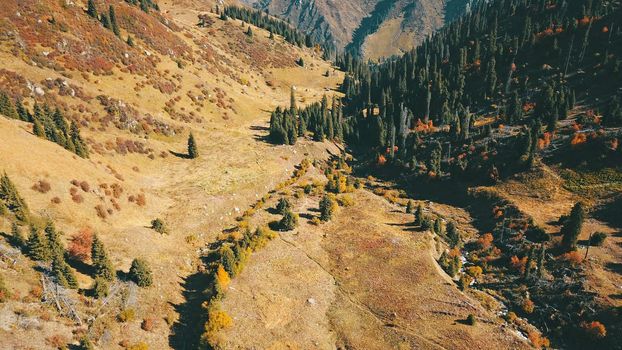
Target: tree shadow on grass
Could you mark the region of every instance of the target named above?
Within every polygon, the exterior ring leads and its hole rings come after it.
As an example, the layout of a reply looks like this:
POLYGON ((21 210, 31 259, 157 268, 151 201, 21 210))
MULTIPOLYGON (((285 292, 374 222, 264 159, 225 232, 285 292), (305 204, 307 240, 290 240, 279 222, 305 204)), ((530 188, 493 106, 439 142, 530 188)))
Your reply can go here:
POLYGON ((207 313, 202 307, 202 303, 206 300, 203 291, 211 280, 207 274, 201 272, 197 272, 185 278, 182 283, 184 302, 179 304, 171 304, 179 315, 179 319, 173 324, 171 334, 169 337, 169 344, 173 349, 182 350, 199 349, 201 335, 205 324, 207 320, 207 313))
POLYGON ((190 159, 190 156, 186 153, 182 153, 176 152, 172 150, 169 150, 169 153, 179 158, 184 159, 190 159))

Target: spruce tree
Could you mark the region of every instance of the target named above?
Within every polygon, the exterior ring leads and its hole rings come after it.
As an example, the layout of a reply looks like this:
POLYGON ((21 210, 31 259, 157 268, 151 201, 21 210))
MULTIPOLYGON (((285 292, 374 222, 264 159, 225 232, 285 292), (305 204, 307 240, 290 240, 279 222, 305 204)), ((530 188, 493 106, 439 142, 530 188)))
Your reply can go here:
POLYGON ((319 204, 320 214, 320 220, 326 222, 331 220, 334 211, 335 205, 332 199, 327 195, 325 195, 321 200, 319 204))
POLYGON ((70 137, 73 144, 75 148, 75 153, 79 156, 83 158, 89 158, 88 150, 86 145, 80 134, 79 128, 76 123, 72 120, 70 131, 70 137))
POLYGON ((562 245, 568 250, 572 250, 576 249, 577 240, 581 232, 582 227, 585 217, 585 211, 582 203, 578 201, 572 209, 570 215, 566 220, 561 230, 563 236, 562 241, 562 245))
POLYGON ((229 245, 223 245, 220 250, 219 253, 221 257, 220 262, 223 267, 228 274, 232 277, 236 276, 237 268, 237 259, 235 258, 235 254, 229 245))
POLYGON ((460 236, 458 232, 454 222, 450 221, 447 225, 446 230, 446 235, 449 245, 453 248, 457 246, 459 244, 460 240, 460 236))
POLYGON ((73 271, 65 261, 62 255, 56 255, 52 261, 52 274, 56 279, 58 284, 66 288, 76 289, 78 286, 77 280, 73 272, 73 271))
POLYGON ((199 155, 195 139, 192 133, 190 133, 187 143, 188 152, 188 156, 190 159, 194 159, 198 157, 199 155))
POLYGON ((12 222, 11 233, 11 238, 10 240, 13 245, 18 248, 21 249, 25 246, 26 241, 22 232, 20 228, 16 222, 12 222))
POLYGON ((129 275, 130 279, 136 283, 140 287, 148 287, 152 285, 153 281, 152 272, 147 262, 143 259, 138 258, 133 260, 129 271, 129 275))
POLYGON ((1 204, 12 212, 19 221, 26 222, 29 217, 29 211, 25 201, 19 194, 16 188, 5 172, 0 178, 0 204, 1 204))
POLYGON ((299 216, 288 209, 283 214, 283 216, 279 223, 279 225, 283 231, 284 230, 289 231, 295 229, 298 224, 299 216))
POLYGON ((93 240, 91 251, 91 259, 95 277, 99 277, 109 281, 112 281, 114 278, 114 270, 111 263, 103 244, 95 234, 93 240))
POLYGON ((28 254, 33 260, 40 261, 48 261, 52 256, 45 238, 39 231, 35 226, 31 226, 30 230, 30 234, 28 240, 26 244, 26 249, 28 254))
POLYGON ((94 2, 94 0, 88 0, 87 10, 87 14, 91 17, 95 19, 98 19, 98 15, 96 6, 94 2))
POLYGON ((135 46, 134 42, 131 36, 129 34, 128 36, 126 42, 128 46, 133 47, 135 46))
POLYGON ((421 204, 420 203, 417 207, 417 208, 414 215, 415 217, 415 225, 417 225, 419 226, 423 224, 424 218, 423 209, 421 204))
POLYGON ((46 239, 46 242, 48 246, 48 250, 51 254, 51 258, 58 256, 62 257, 64 253, 64 249, 60 240, 59 235, 51 221, 46 224, 46 226, 44 230, 46 239))
POLYGON ((413 208, 413 204, 414 205, 412 200, 409 200, 407 203, 406 209, 406 213, 412 213, 413 208))
POLYGON ((119 29, 114 8, 111 4, 109 7, 109 18, 113 33, 118 37, 120 37, 120 29, 119 29))

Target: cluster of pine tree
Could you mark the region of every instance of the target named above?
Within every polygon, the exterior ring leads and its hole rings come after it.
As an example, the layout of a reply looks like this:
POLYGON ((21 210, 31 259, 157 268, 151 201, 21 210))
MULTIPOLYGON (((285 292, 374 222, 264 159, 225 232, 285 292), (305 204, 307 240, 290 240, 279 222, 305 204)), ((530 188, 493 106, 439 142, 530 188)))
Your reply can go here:
POLYGON ((61 233, 57 232, 53 224, 50 222, 45 226, 43 234, 35 225, 31 226, 29 237, 24 248, 29 256, 34 260, 42 262, 51 263, 51 272, 58 284, 66 288, 70 288, 74 289, 78 288, 77 280, 73 271, 66 261, 66 252, 60 240, 61 233))
POLYGON ((321 43, 314 40, 312 36, 299 31, 286 22, 269 16, 261 11, 237 6, 226 6, 221 14, 221 18, 225 19, 228 17, 241 20, 263 29, 267 30, 271 33, 271 37, 275 34, 282 36, 284 40, 299 47, 307 47, 312 48, 318 45, 322 48, 326 57, 330 57, 335 51, 335 46, 331 44, 332 40, 327 40, 321 43))
POLYGON ((127 3, 135 6, 139 6, 143 11, 147 13, 152 9, 157 11, 161 11, 157 3, 153 0, 125 0, 127 3))
POLYGON ((103 11, 100 15, 96 6, 94 0, 89 0, 87 6, 87 14, 91 17, 95 19, 100 21, 103 26, 107 29, 111 30, 118 37, 120 37, 120 32, 114 7, 110 5, 107 13, 103 11))
POLYGON ((270 141, 277 144, 295 144, 298 137, 303 137, 307 132, 311 132, 315 141, 331 140, 340 141, 344 140, 344 134, 346 133, 342 108, 341 101, 333 97, 331 109, 327 97, 323 96, 322 102, 311 104, 302 109, 296 108, 294 91, 292 88, 290 109, 284 109, 279 107, 272 113, 270 121, 270 141))
POLYGON ((8 211, 12 212, 16 219, 22 222, 27 222, 30 215, 28 207, 25 201, 19 194, 15 186, 5 172, 0 178, 0 215, 4 215, 8 211))
POLYGON ((69 126, 61 111, 57 107, 54 111, 45 103, 42 108, 39 104, 35 104, 32 115, 24 106, 19 99, 16 104, 4 93, 0 93, 0 113, 8 117, 33 123, 33 133, 38 136, 49 140, 56 143, 83 158, 88 158, 88 149, 85 142, 82 138, 77 124, 73 120, 69 126))

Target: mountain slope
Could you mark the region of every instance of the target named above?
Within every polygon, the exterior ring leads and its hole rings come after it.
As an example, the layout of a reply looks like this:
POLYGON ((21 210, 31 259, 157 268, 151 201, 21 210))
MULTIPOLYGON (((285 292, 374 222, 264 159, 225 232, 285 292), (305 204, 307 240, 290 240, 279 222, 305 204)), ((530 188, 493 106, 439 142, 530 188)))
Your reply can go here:
POLYGON ((302 30, 312 34, 317 38, 328 40, 333 39, 337 48, 342 49, 374 59, 393 55, 410 50, 423 40, 428 35, 441 28, 443 24, 465 10, 468 1, 462 0, 441 1, 419 0, 415 1, 397 0, 372 0, 368 1, 358 0, 339 1, 313 0, 292 1, 288 0, 262 0, 252 3, 254 7, 267 11, 271 14, 288 20, 302 30))

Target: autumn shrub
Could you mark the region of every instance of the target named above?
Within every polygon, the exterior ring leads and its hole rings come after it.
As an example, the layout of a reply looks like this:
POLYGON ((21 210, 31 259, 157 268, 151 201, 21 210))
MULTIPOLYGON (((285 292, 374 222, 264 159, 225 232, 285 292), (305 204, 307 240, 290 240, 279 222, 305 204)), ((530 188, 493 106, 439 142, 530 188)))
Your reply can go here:
POLYGON ((134 309, 129 308, 121 311, 117 316, 117 320, 120 322, 125 323, 133 321, 135 318, 135 313, 134 309))
POLYGON ((539 332, 535 331, 530 331, 528 334, 528 339, 530 340, 534 347, 539 349, 544 348, 549 348, 550 346, 550 342, 547 338, 542 336, 539 332))
POLYGON ((128 350, 148 350, 149 348, 147 344, 143 342, 139 342, 139 343, 134 344, 128 347, 128 350))
POLYGON ((87 181, 82 181, 79 183, 79 187, 85 192, 89 192, 90 188, 90 186, 87 181))
POLYGON ((11 295, 5 284, 3 277, 0 274, 0 303, 3 303, 7 301, 11 296, 11 295))
POLYGON ((58 349, 67 349, 67 345, 69 341, 65 336, 58 334, 46 338, 46 342, 53 348, 58 349))
POLYGON ((591 322, 583 322, 581 323, 581 327, 589 336, 597 339, 601 339, 605 337, 607 335, 607 331, 606 328, 601 322, 597 321, 593 321, 591 322))
POLYGON ((472 282, 473 282, 473 277, 467 274, 462 274, 460 277, 459 282, 459 286, 461 290, 467 290, 472 282))
POLYGON ((52 203, 55 204, 59 204, 61 203, 61 199, 60 198, 56 196, 57 197, 53 197, 51 200, 52 203))
POLYGON ((106 209, 100 204, 98 204, 95 208, 98 217, 105 220, 108 215, 106 209))
POLYGON ((72 194, 72 201, 79 204, 83 202, 84 201, 83 197, 79 194, 75 193, 77 194, 72 194))
POLYGON ((205 347, 211 346, 215 345, 218 339, 216 334, 221 330, 227 328, 231 326, 233 322, 232 318, 224 311, 220 309, 219 303, 210 303, 207 307, 208 320, 205 325, 204 332, 201 337, 201 341, 205 347))
POLYGON ((561 260, 567 262, 572 265, 576 266, 580 265, 583 261, 583 257, 581 253, 577 251, 572 251, 562 254, 561 256, 561 260))
POLYGON ((475 279, 479 278, 482 275, 483 271, 481 267, 479 266, 471 266, 467 268, 466 271, 467 274, 475 279))
POLYGON ((32 189, 38 192, 42 193, 46 193, 50 191, 51 190, 51 186, 47 181, 43 180, 40 180, 32 186, 32 189))
POLYGON ((137 195, 136 200, 136 204, 141 207, 146 205, 146 198, 144 194, 142 193, 141 193, 137 195))
POLYGON ((155 322, 153 318, 144 318, 141 324, 141 329, 145 330, 143 331, 148 331, 148 332, 153 330, 155 322))
POLYGON ((510 264, 513 269, 521 273, 521 274, 524 273, 527 261, 527 257, 519 258, 515 255, 510 258, 510 264))
POLYGON ((521 309, 526 313, 529 314, 533 313, 534 309, 535 309, 535 305, 532 300, 528 299, 530 298, 525 298, 522 303, 521 305, 521 309))
POLYGON ((88 228, 84 228, 77 233, 72 236, 67 250, 69 257, 75 260, 85 262, 91 259, 91 249, 93 241, 93 236, 92 231, 88 228))
POLYGON ((479 237, 477 242, 480 249, 482 250, 486 250, 490 248, 494 239, 493 235, 490 233, 485 233, 479 237))
POLYGON ((354 199, 349 195, 345 194, 336 198, 338 205, 344 207, 348 207, 354 205, 354 199))

